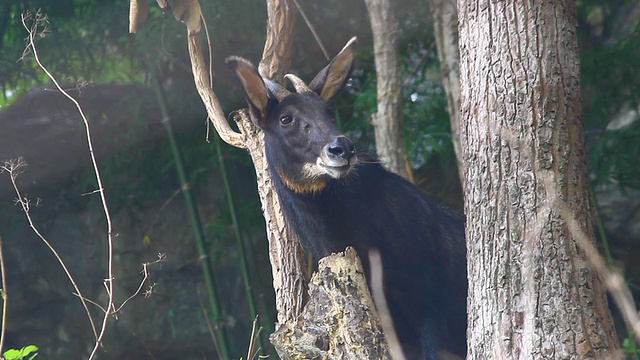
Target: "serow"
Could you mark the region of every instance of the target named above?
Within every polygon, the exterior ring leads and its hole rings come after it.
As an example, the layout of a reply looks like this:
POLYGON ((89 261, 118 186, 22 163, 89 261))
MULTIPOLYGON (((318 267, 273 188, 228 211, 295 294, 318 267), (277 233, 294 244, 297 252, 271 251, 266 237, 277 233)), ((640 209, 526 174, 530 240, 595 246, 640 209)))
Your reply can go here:
POLYGON ((415 186, 401 177, 384 169, 375 157, 358 153, 352 141, 338 130, 327 103, 346 83, 353 65, 355 42, 354 37, 308 85, 294 75, 285 76, 293 85, 295 92, 261 76, 249 61, 236 57, 227 58, 227 63, 238 78, 248 100, 252 121, 264 132, 267 162, 288 223, 307 247, 320 257, 344 250, 348 246, 353 246, 361 257, 367 277, 369 276, 368 254, 370 249, 378 249, 382 258, 385 294, 396 331, 407 359, 437 359, 454 355, 464 357, 466 352, 466 299, 467 291, 464 216, 454 210, 438 205, 415 186))

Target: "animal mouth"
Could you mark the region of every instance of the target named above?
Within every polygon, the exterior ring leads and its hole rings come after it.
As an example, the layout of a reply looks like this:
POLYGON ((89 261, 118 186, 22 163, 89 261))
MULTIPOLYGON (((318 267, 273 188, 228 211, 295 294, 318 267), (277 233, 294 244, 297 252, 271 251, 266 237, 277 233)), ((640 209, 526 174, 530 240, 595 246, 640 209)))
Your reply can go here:
POLYGON ((349 160, 345 159, 323 159, 323 157, 319 157, 316 162, 316 166, 324 173, 328 175, 333 178, 337 179, 342 177, 348 174, 357 162, 357 158, 355 156, 349 160))

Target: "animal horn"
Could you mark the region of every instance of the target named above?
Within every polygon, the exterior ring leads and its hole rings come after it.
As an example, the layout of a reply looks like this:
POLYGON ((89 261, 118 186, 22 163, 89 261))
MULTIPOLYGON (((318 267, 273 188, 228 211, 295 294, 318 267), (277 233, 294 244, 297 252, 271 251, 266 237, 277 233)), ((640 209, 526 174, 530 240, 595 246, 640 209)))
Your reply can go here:
POLYGON ((271 93, 278 101, 281 101, 286 97, 291 94, 288 90, 279 84, 268 79, 263 79, 264 83, 271 93))
POLYGON ((312 90, 304 83, 305 82, 295 75, 291 74, 286 74, 284 77, 288 79, 293 85, 297 93, 308 92, 312 92, 312 90))

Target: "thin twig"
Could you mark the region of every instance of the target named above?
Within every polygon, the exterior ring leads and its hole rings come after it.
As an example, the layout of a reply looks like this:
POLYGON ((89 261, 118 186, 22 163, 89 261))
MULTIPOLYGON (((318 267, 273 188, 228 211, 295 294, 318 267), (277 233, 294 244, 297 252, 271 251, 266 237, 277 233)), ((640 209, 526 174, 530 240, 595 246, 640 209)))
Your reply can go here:
POLYGON ((203 14, 201 14, 201 20, 203 24, 203 28, 204 28, 207 41, 208 58, 209 70, 208 72, 209 76, 209 85, 212 89, 213 85, 213 48, 210 35, 206 21, 206 20, 203 14))
POLYGON ((326 59, 326 60, 330 60, 330 56, 328 52, 324 46, 320 38, 311 22, 307 17, 305 13, 299 4, 297 0, 293 0, 294 3, 297 9, 303 18, 307 26, 311 32, 324 55, 326 59))
POLYGON ((1 297, 3 302, 2 311, 2 318, 0 326, 0 357, 3 353, 3 348, 5 340, 6 326, 6 320, 8 296, 7 290, 6 273, 4 262, 2 237, 0 234, 0 271, 2 283, 2 288, 0 289, 1 297))
MULTIPOLYGON (((89 122, 85 114, 78 101, 62 88, 56 79, 40 61, 35 43, 35 37, 38 33, 38 28, 41 22, 47 22, 47 18, 38 11, 33 19, 29 14, 22 14, 22 24, 29 34, 27 47, 32 50, 34 58, 39 66, 46 74, 54 84, 58 90, 74 104, 84 123, 90 156, 97 182, 101 200, 107 224, 108 248, 108 267, 106 285, 109 289, 108 294, 108 311, 105 313, 100 331, 96 339, 95 345, 89 357, 89 360, 94 358, 104 335, 110 311, 113 307, 114 302, 113 267, 113 239, 111 218, 107 204, 106 195, 95 156, 92 141, 89 122), (34 21, 31 26, 27 25, 28 20, 34 21)), ((95 334, 95 328, 92 321, 92 325, 95 334)), ((87 311, 86 303, 83 303, 87 311)))
POLYGON ((32 230, 50 250, 61 266, 67 277, 70 281, 85 310, 94 334, 97 340, 97 333, 96 328, 87 305, 86 299, 82 294, 76 282, 62 259, 56 250, 40 232, 34 223, 29 212, 31 204, 27 198, 23 197, 17 185, 16 178, 22 171, 27 164, 21 158, 17 158, 19 159, 7 160, 0 166, 0 170, 5 171, 8 173, 17 197, 15 202, 20 205, 32 230))
MULTIPOLYGON (((143 268, 141 271, 144 275, 137 290, 125 300, 124 300, 122 304, 115 309, 112 313, 117 319, 117 314, 125 305, 128 302, 138 295, 141 291, 148 279, 151 277, 148 271, 148 267, 155 264, 159 263, 164 262, 166 258, 166 254, 162 253, 158 253, 158 259, 153 262, 143 263, 143 268)), ((104 313, 106 312, 106 309, 96 302, 89 299, 84 299, 89 303, 97 307, 104 313)), ((149 297, 153 291, 154 286, 155 288, 155 283, 149 286, 147 290, 145 290, 145 297, 149 297)), ((73 295, 80 296, 74 292, 73 295)))
MULTIPOLYGON (((106 311, 102 305, 90 299, 86 298, 84 300, 90 304, 94 305, 96 307, 101 310, 102 313, 105 313, 106 311)), ((72 293, 72 295, 79 297, 80 297, 80 295, 76 293, 72 293)))
POLYGON ((155 264, 160 263, 165 261, 166 255, 164 254, 158 254, 158 259, 152 262, 143 263, 143 268, 141 271, 144 275, 143 279, 142 279, 138 288, 133 294, 123 301, 121 305, 114 310, 115 313, 119 312, 128 302, 139 294, 146 282, 150 277, 148 270, 148 267, 155 264))
POLYGON ((261 348, 259 346, 256 350, 256 339, 257 341, 259 339, 259 335, 262 330, 262 327, 256 329, 258 321, 258 315, 256 315, 252 324, 252 328, 250 342, 248 349, 247 356, 247 360, 253 360, 258 354, 261 348))

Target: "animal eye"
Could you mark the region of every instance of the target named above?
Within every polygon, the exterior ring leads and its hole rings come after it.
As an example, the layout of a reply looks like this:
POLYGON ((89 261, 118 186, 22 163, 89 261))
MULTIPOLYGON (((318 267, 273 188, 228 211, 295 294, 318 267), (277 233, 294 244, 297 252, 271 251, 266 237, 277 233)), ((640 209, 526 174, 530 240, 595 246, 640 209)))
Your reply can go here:
POLYGON ((286 115, 280 118, 281 125, 288 125, 292 123, 293 121, 293 117, 289 115, 286 115))

